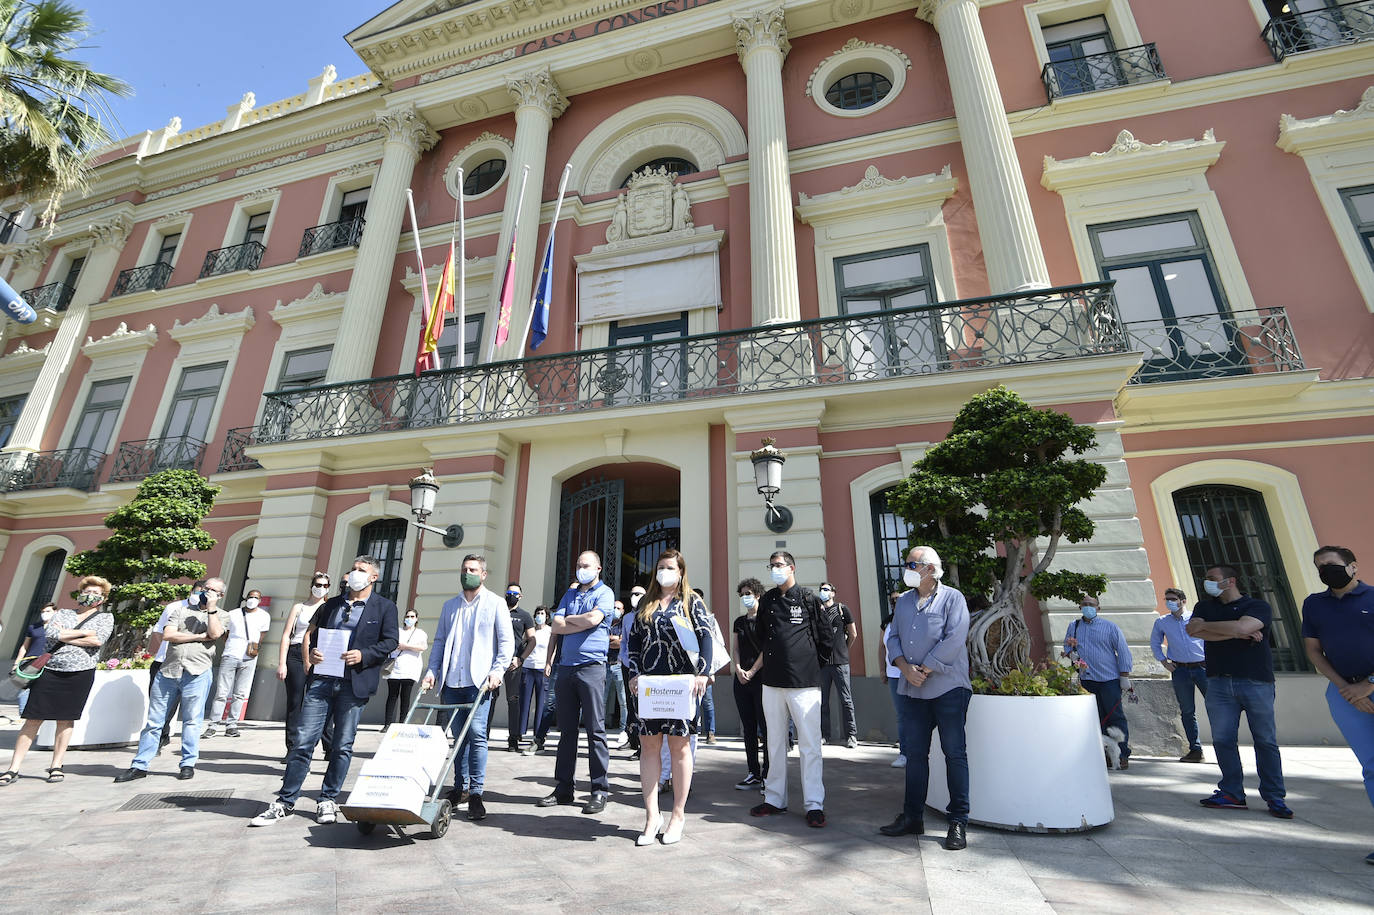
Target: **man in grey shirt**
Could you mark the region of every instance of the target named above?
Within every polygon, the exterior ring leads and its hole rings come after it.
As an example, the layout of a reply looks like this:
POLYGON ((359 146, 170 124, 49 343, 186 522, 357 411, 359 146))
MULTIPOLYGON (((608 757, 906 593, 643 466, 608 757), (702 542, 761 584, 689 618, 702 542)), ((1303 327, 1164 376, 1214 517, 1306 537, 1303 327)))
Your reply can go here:
POLYGON ((919 835, 924 831, 923 816, 929 781, 929 755, 932 730, 939 729, 950 799, 947 811, 949 829, 943 846, 950 851, 966 848, 966 827, 969 815, 969 772, 966 752, 965 725, 971 694, 967 640, 970 619, 965 599, 958 590, 940 583, 944 569, 935 549, 919 545, 909 552, 903 581, 910 589, 899 596, 885 644, 888 660, 902 672, 898 688, 897 706, 906 764, 904 809, 891 824, 879 828, 881 833, 888 836, 919 835))
POLYGON ((192 779, 198 759, 198 745, 204 708, 211 685, 215 643, 225 631, 217 609, 226 589, 221 579, 212 578, 195 581, 188 597, 171 605, 162 637, 167 647, 166 657, 154 680, 146 723, 140 735, 138 751, 129 769, 114 778, 117 783, 146 777, 149 764, 157 752, 170 705, 180 698, 182 714, 180 779, 192 779))

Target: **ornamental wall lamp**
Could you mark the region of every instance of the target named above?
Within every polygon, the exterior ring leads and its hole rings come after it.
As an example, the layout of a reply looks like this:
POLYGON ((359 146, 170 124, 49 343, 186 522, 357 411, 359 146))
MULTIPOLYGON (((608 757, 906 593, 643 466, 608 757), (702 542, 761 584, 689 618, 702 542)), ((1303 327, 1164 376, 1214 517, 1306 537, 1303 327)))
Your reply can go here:
POLYGON ((774 438, 768 437, 762 439, 761 447, 749 455, 754 467, 757 491, 764 497, 766 508, 764 523, 769 530, 779 534, 787 532, 792 526, 793 516, 789 509, 774 502, 781 490, 782 478, 782 467, 786 459, 786 454, 776 447, 774 438))
POLYGON ((434 510, 440 485, 430 468, 424 468, 422 473, 410 481, 409 486, 411 494, 411 510, 417 520, 413 522, 421 531, 427 531, 441 535, 445 547, 455 548, 461 545, 464 535, 463 527, 459 524, 452 524, 445 528, 439 528, 425 523, 434 510))

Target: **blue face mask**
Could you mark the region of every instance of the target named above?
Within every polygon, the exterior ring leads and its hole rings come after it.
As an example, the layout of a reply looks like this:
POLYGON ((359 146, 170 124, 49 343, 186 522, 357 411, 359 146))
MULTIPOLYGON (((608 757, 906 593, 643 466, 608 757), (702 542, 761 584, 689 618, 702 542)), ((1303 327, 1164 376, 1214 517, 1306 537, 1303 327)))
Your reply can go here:
POLYGON ((1207 594, 1213 597, 1217 597, 1221 595, 1224 589, 1221 583, 1210 580, 1204 580, 1203 587, 1207 594))
POLYGON ((1081 605, 1080 610, 1083 618, 1089 620, 1093 619, 1097 616, 1098 612, 1097 608, 1090 605, 1081 605))
POLYGON ((1181 605, 1179 601, 1170 599, 1165 601, 1166 607, 1171 614, 1177 614, 1181 612, 1181 605))
POLYGON ((741 601, 743 607, 747 610, 753 609, 756 604, 756 598, 752 595, 747 594, 742 596, 741 601))

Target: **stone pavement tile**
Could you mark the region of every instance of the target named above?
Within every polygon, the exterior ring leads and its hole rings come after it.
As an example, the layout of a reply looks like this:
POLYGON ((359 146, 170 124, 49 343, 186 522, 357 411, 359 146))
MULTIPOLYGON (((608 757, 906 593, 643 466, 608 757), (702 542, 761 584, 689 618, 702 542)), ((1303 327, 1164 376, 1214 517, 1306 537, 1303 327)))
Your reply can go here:
POLYGON ((1102 884, 1141 885, 1141 880, 1113 858, 1104 854, 1096 856, 1075 854, 1070 852, 1053 853, 1041 852, 1020 855, 1021 863, 1028 874, 1044 887, 1045 881, 1061 879, 1102 884))
POLYGON ((1166 860, 1154 857, 1131 857, 1127 855, 1114 855, 1122 865, 1145 885, 1190 889, 1201 889, 1254 896, 1266 893, 1221 864, 1195 856, 1182 856, 1175 860, 1166 860))
POLYGON ((1374 904, 1369 888, 1342 875, 1316 870, 1266 867, 1232 866, 1231 870, 1257 887, 1281 899, 1292 908, 1315 915, 1341 911, 1370 911, 1374 904))
POLYGON ((1315 838, 1305 837, 1298 842, 1273 840, 1264 842, 1233 841, 1229 836, 1216 837, 1209 841, 1202 840, 1192 843, 1198 853, 1226 866, 1300 868, 1357 875, 1374 870, 1363 862, 1363 856, 1369 853, 1366 846, 1374 844, 1336 833, 1326 833, 1315 838))
MULTIPOLYGON (((977 902, 980 908, 983 903, 1009 905, 1039 906, 1044 900, 1044 895, 1034 881, 1015 859, 1002 859, 995 867, 968 858, 956 866, 934 867, 928 865, 933 860, 940 860, 941 856, 926 852, 923 856, 927 889, 933 910, 940 910, 940 905, 954 901, 977 902)), ((967 851, 945 853, 947 858, 963 858, 967 851)))
POLYGON ((335 874, 332 870, 308 871, 302 869, 293 875, 292 879, 267 882, 253 879, 227 880, 216 885, 202 909, 205 913, 258 912, 332 913, 337 911, 339 902, 336 886, 335 874))
MULTIPOLYGON (((1156 888, 1142 886, 1121 886, 1073 879, 1037 877, 1036 882, 1058 915, 1171 915, 1178 911, 1176 905, 1161 899, 1156 888)), ((1210 898, 1207 905, 1200 907, 1199 911, 1215 912, 1220 910, 1212 907, 1210 898)), ((1254 901, 1249 897, 1244 897, 1249 911, 1253 912, 1254 901)))
MULTIPOLYGON (((1055 909, 1045 899, 1020 899, 1005 901, 978 899, 975 904, 978 915, 1043 915, 1054 915, 1055 909)), ((933 915, 968 915, 971 908, 968 901, 956 898, 931 899, 930 909, 933 915)))

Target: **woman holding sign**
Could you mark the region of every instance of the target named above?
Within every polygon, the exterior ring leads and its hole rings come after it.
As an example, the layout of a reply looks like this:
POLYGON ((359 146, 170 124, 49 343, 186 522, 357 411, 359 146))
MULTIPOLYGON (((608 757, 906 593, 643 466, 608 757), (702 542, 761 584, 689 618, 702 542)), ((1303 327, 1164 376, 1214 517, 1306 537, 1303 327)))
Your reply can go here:
POLYGON ((646 816, 644 832, 636 839, 636 846, 650 845, 661 832, 664 845, 681 841, 687 799, 693 774, 689 743, 698 698, 704 693, 711 667, 712 635, 707 605, 688 585, 685 559, 676 549, 668 549, 659 557, 654 581, 625 627, 626 648, 624 655, 632 677, 631 687, 639 701, 640 719, 630 725, 641 740, 640 775, 646 816), (658 809, 658 786, 661 774, 660 747, 666 738, 669 749, 673 790, 673 809, 666 826, 658 809))

